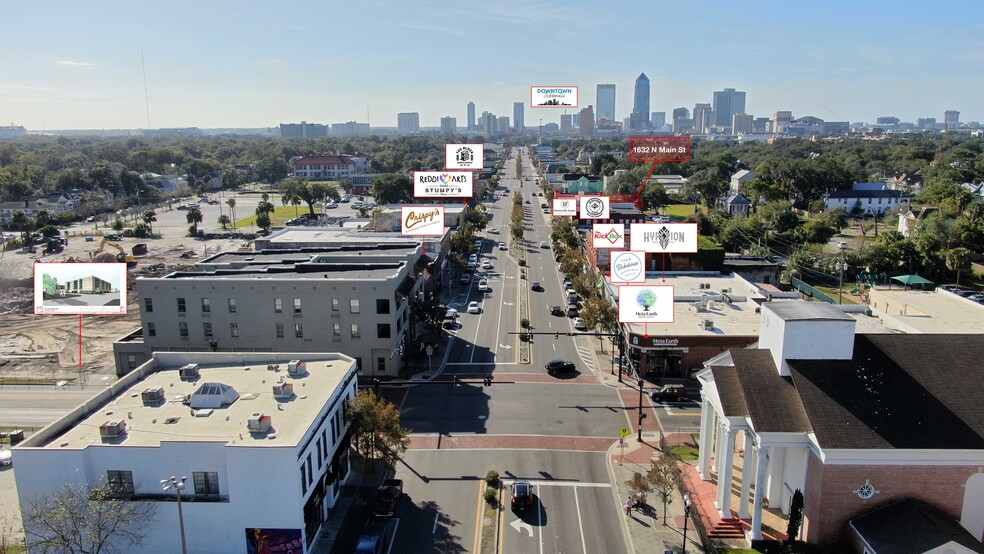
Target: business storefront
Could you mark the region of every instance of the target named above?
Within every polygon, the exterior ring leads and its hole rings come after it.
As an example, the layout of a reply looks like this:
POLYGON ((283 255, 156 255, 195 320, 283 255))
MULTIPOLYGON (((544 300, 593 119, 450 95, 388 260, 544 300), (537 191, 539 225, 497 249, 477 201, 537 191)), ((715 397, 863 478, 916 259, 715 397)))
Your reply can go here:
POLYGON ((691 335, 669 336, 648 336, 644 333, 630 330, 626 333, 628 355, 634 365, 646 379, 654 382, 663 379, 686 379, 691 370, 702 368, 704 361, 732 348, 746 348, 758 339, 754 336, 703 336, 691 335))

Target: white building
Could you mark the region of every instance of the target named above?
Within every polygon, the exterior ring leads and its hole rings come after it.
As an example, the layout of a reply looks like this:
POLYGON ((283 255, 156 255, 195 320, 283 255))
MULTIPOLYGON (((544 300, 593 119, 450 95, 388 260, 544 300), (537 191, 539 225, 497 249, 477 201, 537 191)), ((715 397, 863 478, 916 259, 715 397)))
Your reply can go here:
POLYGON ((176 494, 162 490, 161 479, 188 477, 182 495, 183 521, 189 553, 246 552, 247 537, 259 530, 281 530, 280 536, 296 538, 294 552, 309 551, 349 475, 350 423, 344 413, 345 403, 356 395, 356 367, 354 359, 337 353, 156 353, 152 359, 87 402, 13 449, 19 500, 24 507, 37 495, 55 490, 64 483, 87 485, 115 484, 125 498, 158 505, 140 552, 168 554, 181 551, 176 494))
POLYGON ((897 231, 905 238, 910 238, 915 235, 917 223, 924 220, 931 214, 939 211, 939 207, 922 207, 915 210, 909 209, 899 215, 897 231))
POLYGON ((304 179, 319 179, 336 180, 349 178, 354 174, 366 172, 367 164, 364 158, 335 153, 316 156, 307 156, 296 159, 292 163, 294 175, 304 179))
POLYGON ((856 208, 860 209, 861 213, 870 215, 881 214, 900 204, 908 204, 909 196, 903 192, 887 190, 839 190, 830 192, 825 199, 825 209, 830 209, 841 206, 849 215, 856 208))
POLYGON ((420 128, 419 123, 419 113, 413 112, 409 113, 398 113, 398 132, 402 134, 419 132, 420 128))
POLYGON ((739 170, 730 177, 730 190, 733 192, 741 192, 742 185, 746 182, 756 177, 755 173, 750 170, 739 170))

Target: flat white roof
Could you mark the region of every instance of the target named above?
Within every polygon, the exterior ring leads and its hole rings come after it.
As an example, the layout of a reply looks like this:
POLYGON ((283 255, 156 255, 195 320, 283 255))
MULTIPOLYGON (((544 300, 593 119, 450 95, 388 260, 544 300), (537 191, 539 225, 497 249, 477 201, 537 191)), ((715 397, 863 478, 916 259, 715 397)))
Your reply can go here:
POLYGON ((343 354, 324 354, 301 356, 295 354, 253 353, 156 353, 155 358, 140 368, 150 371, 103 401, 100 408, 90 411, 65 431, 39 446, 48 449, 82 449, 91 445, 136 446, 158 446, 163 442, 215 442, 254 447, 296 447, 327 403, 355 370, 355 360, 343 354), (239 396, 229 405, 213 409, 210 415, 199 417, 192 414, 193 408, 181 402, 207 383, 215 383, 231 387, 239 396), (179 364, 166 364, 169 359, 173 361, 199 360, 199 379, 184 382, 179 376, 179 364), (258 414, 272 416, 272 432, 265 434, 251 434, 247 427, 248 420, 258 414), (111 421, 126 422, 126 432, 121 438, 104 441, 100 435, 100 426, 111 421), (144 406, 141 393, 146 390, 164 388, 165 401, 144 406), (293 397, 275 399, 272 388, 282 380, 293 385, 293 397), (296 377, 288 377, 288 361, 305 357, 305 373, 296 377), (279 364, 279 371, 269 370, 267 364, 279 364), (158 368, 148 364, 157 364, 157 357, 165 363, 158 368), (239 357, 244 363, 229 363, 239 357))
POLYGON ((909 332, 928 333, 984 333, 984 306, 972 301, 943 290, 925 291, 909 289, 904 291, 900 285, 893 285, 892 289, 882 286, 875 287, 871 292, 871 307, 890 325, 897 323, 909 332))

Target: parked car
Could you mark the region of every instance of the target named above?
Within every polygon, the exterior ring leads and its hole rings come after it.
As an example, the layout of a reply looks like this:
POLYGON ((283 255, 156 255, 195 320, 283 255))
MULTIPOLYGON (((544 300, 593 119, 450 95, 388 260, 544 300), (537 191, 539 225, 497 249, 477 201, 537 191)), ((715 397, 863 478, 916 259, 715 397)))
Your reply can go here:
POLYGON ((382 535, 363 535, 358 538, 354 552, 357 554, 382 554, 387 552, 386 538, 382 535))
POLYGON ((467 274, 462 274, 460 278, 459 279, 459 284, 466 285, 466 284, 470 284, 471 280, 471 275, 466 273, 467 274))
POLYGON ((0 466, 12 465, 12 455, 10 451, 5 449, 0 449, 0 466))
POLYGON ((491 234, 499 234, 500 231, 496 227, 492 227, 487 229, 487 232, 491 234))
POLYGON ((498 244, 498 248, 500 251, 504 251, 507 250, 507 247, 505 243, 503 242, 499 242, 498 244))
POLYGON ((573 321, 573 325, 575 329, 580 330, 587 330, 587 328, 582 318, 578 317, 575 317, 573 321))
POLYGON ((481 308, 480 310, 479 304, 477 301, 473 301, 468 304, 467 311, 467 313, 472 314, 476 314, 480 313, 481 308))
POLYGON ((562 359, 555 359, 548 362, 544 366, 548 374, 553 375, 559 373, 569 373, 575 371, 575 364, 572 362, 566 361, 562 359))
POLYGON ((682 384, 669 384, 656 389, 651 394, 651 398, 655 401, 674 401, 678 402, 687 400, 689 397, 687 390, 682 384))
POLYGON ((979 293, 975 293, 967 296, 966 298, 973 301, 978 302, 984 301, 984 294, 979 293))
POLYGON ((492 265, 490 261, 488 260, 483 260, 481 265, 482 269, 492 269, 492 265))
POLYGON ((541 241, 539 245, 540 248, 543 249, 548 249, 549 247, 548 243, 544 241, 541 241))
POLYGON ((532 485, 527 481, 520 480, 513 483, 511 487, 512 496, 511 501, 511 506, 514 511, 524 511, 532 506, 533 502, 532 485))
POLYGON ((326 206, 327 209, 334 209, 338 208, 338 204, 335 202, 329 202, 326 206))
POLYGON ((478 290, 481 292, 486 292, 491 290, 489 286, 488 281, 487 279, 481 279, 478 284, 478 290))
POLYGON ((376 504, 374 515, 381 517, 388 517, 393 516, 403 491, 403 481, 400 479, 389 479, 384 481, 378 490, 376 504))
POLYGON ((568 304, 567 311, 567 316, 571 318, 579 316, 578 304, 568 304))

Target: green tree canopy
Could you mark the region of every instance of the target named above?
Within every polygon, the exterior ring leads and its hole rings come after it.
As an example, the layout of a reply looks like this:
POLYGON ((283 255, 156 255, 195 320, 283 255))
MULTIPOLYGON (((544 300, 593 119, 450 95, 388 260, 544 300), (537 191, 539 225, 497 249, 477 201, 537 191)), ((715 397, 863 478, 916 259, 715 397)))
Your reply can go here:
MULTIPOLYGON (((379 459, 387 469, 393 469, 409 445, 410 439, 410 430, 400 426, 400 413, 392 403, 382 398, 377 398, 370 390, 360 390, 346 406, 346 413, 351 423, 355 446, 358 452, 365 457, 367 462, 379 459)), ((366 470, 370 470, 372 466, 367 463, 366 470)))

